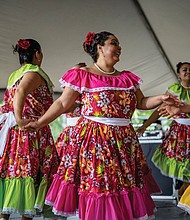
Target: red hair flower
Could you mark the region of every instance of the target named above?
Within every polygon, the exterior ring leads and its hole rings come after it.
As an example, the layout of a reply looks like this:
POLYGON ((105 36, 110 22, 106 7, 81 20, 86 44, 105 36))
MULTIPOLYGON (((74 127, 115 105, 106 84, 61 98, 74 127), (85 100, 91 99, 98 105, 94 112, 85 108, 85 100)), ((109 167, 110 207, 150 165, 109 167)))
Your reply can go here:
POLYGON ((28 49, 30 46, 30 42, 28 40, 24 39, 19 39, 18 44, 19 47, 23 49, 28 49))
POLYGON ((93 40, 94 40, 95 34, 94 32, 88 32, 88 34, 86 36, 86 40, 85 41, 86 45, 90 45, 93 40))

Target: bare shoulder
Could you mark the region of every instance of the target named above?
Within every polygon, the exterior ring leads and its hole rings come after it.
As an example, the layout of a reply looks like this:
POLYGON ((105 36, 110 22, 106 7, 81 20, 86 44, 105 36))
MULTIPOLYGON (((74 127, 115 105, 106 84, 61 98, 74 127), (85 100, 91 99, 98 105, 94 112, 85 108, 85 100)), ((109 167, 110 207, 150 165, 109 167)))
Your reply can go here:
POLYGON ((32 82, 35 83, 39 83, 41 85, 45 85, 46 84, 44 78, 37 72, 36 72, 29 71, 25 73, 23 79, 23 80, 27 80, 32 82))

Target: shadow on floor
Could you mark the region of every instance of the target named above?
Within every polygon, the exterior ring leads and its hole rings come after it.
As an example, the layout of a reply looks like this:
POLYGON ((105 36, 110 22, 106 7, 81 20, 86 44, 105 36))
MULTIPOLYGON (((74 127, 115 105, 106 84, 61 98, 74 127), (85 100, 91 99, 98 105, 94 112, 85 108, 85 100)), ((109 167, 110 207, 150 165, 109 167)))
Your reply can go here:
POLYGON ((189 215, 184 211, 181 209, 177 207, 177 203, 176 200, 159 200, 161 201, 157 200, 159 201, 155 201, 157 209, 157 211, 155 215, 156 218, 154 219, 159 220, 190 220, 190 215, 189 215))

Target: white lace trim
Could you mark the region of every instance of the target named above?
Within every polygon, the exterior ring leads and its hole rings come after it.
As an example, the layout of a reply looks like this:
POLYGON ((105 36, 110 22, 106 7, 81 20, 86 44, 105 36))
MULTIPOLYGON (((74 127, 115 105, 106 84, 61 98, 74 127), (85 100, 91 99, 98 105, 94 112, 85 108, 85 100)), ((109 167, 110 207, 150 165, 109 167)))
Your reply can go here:
POLYGON ((45 200, 45 204, 51 206, 55 205, 54 204, 54 203, 47 200, 45 200))
POLYGON ((190 214, 190 207, 187 205, 179 202, 177 206, 178 207, 182 209, 190 214))
POLYGON ((122 90, 129 91, 129 93, 131 89, 135 89, 135 92, 138 87, 139 89, 139 85, 135 86, 137 87, 133 86, 127 88, 125 87, 101 87, 91 88, 81 87, 81 88, 70 83, 68 83, 62 80, 62 79, 58 81, 61 83, 61 87, 63 90, 65 86, 66 87, 73 89, 75 91, 80 92, 78 93, 87 92, 95 92, 109 90, 122 90))
POLYGON ((67 213, 59 211, 58 211, 54 208, 53 207, 52 211, 55 215, 59 215, 65 217, 76 216, 76 212, 71 213, 67 213))
POLYGON ((19 210, 14 208, 3 208, 1 211, 2 214, 18 214, 23 215, 27 217, 31 217, 29 218, 33 217, 32 218, 36 215, 36 211, 28 210, 22 211, 24 212, 19 212, 19 210))
POLYGON ((39 212, 42 212, 43 208, 40 206, 36 204, 35 204, 34 208, 39 210, 39 212))
MULTIPOLYGON (((155 219, 155 215, 148 216, 147 214, 143 217, 137 218, 139 219, 134 218, 134 220, 150 220, 155 219)), ((155 213, 157 211, 156 207, 153 211, 155 213)))

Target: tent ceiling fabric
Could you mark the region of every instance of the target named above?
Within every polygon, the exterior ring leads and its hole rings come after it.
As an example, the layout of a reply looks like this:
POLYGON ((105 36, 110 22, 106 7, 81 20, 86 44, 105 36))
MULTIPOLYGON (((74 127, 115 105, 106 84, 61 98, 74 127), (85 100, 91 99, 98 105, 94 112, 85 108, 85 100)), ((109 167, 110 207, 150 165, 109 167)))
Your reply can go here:
POLYGON ((165 52, 169 58, 171 63, 175 69, 176 64, 180 61, 186 61, 190 62, 190 57, 189 53, 190 47, 189 41, 190 31, 190 1, 188 0, 157 0, 138 0, 151 25, 165 52))
POLYGON ((115 67, 119 70, 127 69, 135 73, 143 79, 142 90, 145 95, 153 95, 165 92, 167 86, 177 80, 176 76, 169 65, 148 27, 142 15, 136 6, 135 1, 139 3, 169 59, 174 69, 177 61, 188 61, 189 43, 187 45, 190 28, 189 20, 190 0, 158 0, 141 0, 137 1, 129 0, 85 0, 81 1, 75 0, 56 0, 52 1, 42 0, 13 0, 0 0, 1 9, 0 18, 0 70, 1 77, 0 84, 0 88, 5 88, 10 73, 14 70, 19 67, 17 55, 13 55, 12 48, 19 38, 35 38, 41 45, 43 50, 44 56, 42 67, 48 74, 54 83, 55 86, 54 91, 61 92, 59 80, 66 71, 78 62, 85 62, 90 65, 93 60, 83 51, 82 44, 88 31, 92 31, 97 32, 105 30, 112 32, 119 38, 122 49, 121 61, 115 67))

